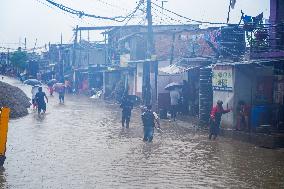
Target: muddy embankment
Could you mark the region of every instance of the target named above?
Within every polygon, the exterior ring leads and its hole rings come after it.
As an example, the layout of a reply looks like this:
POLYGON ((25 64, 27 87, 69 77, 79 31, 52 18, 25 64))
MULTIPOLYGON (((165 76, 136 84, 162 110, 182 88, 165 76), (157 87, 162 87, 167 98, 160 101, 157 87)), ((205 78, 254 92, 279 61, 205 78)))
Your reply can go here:
POLYGON ((19 118, 24 116, 28 114, 28 109, 30 106, 31 105, 30 100, 22 90, 17 87, 15 87, 6 83, 0 81, 0 107, 9 107, 11 110, 10 114, 10 118, 19 118))

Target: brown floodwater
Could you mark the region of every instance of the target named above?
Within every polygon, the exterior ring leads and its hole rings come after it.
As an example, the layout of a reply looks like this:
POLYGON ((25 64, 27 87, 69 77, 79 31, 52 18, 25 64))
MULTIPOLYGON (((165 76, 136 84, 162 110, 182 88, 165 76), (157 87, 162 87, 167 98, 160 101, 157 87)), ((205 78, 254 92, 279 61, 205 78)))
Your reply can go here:
MULTIPOLYGON (((54 97, 49 97, 50 101, 47 106, 47 112, 44 117, 38 118, 37 114, 31 110, 29 115, 23 118, 10 121, 6 154, 7 158, 4 165, 4 169, 0 170, 0 188, 101 188, 170 188, 284 188, 284 149, 275 150, 262 148, 243 142, 221 138, 215 141, 209 141, 206 134, 197 131, 180 120, 175 123, 162 120, 163 133, 155 132, 153 143, 146 143, 142 141, 143 134, 139 110, 134 110, 131 122, 130 129, 122 129, 120 122, 120 110, 118 105, 97 100, 92 100, 81 96, 67 95, 65 105, 58 104, 58 97, 56 93, 54 97)), ((21 88, 30 95, 31 86, 26 86, 15 80, 4 78, 8 82, 21 88)))

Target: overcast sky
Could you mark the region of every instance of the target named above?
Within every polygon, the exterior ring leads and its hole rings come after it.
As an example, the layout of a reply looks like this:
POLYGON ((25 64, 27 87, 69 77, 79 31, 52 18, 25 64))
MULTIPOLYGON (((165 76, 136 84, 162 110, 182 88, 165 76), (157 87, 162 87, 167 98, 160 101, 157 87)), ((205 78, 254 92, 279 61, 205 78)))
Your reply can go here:
MULTIPOLYGON (((72 41, 73 33, 72 29, 77 25, 82 26, 122 25, 126 23, 117 23, 112 21, 108 21, 95 19, 81 18, 62 11, 43 0, 0 0, 0 47, 9 47, 14 48, 18 46, 19 42, 23 43, 26 36, 27 40, 27 45, 29 48, 34 47, 37 38, 37 47, 41 46, 49 42, 54 43, 60 42, 60 36, 62 32, 64 44, 72 41)), ((226 22, 229 0, 167 0, 168 2, 164 4, 164 7, 187 17, 198 20, 214 22, 226 22)), ((74 9, 101 16, 114 16, 125 15, 136 7, 136 0, 53 0, 70 7, 74 9)), ((269 19, 269 0, 237 0, 236 6, 231 12, 230 23, 238 23, 242 10, 248 15, 255 16, 264 11, 264 17, 269 19)), ((184 24, 188 23, 187 21, 154 6, 153 11, 154 23, 159 24, 180 24, 184 24)), ((143 12, 139 11, 134 19, 127 24, 146 24, 143 12)), ((91 40, 99 40, 95 34, 92 34, 91 40)), ((151 0, 160 5, 162 0, 151 0)))

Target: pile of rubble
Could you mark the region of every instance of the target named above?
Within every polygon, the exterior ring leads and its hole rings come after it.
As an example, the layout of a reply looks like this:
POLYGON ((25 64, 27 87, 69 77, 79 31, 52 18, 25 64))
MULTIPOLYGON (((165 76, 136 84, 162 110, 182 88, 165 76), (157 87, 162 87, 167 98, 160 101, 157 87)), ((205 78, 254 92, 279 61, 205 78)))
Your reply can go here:
POLYGON ((17 118, 22 117, 28 114, 28 110, 27 110, 30 106, 31 105, 30 100, 22 90, 17 87, 12 86, 6 83, 0 82, 0 107, 9 107, 11 110, 10 117, 13 118, 17 118))

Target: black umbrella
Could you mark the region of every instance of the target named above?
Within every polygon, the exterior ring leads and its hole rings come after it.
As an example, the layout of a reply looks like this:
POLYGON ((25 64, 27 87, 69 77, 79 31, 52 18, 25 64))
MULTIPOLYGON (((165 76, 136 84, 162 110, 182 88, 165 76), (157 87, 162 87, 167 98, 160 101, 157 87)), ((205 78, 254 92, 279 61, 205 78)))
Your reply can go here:
POLYGON ((34 86, 35 85, 41 85, 41 82, 36 79, 27 79, 29 80, 25 80, 23 83, 25 84, 34 86))
POLYGON ((165 86, 165 90, 172 90, 176 88, 181 88, 183 84, 178 83, 174 82, 170 83, 165 86))

